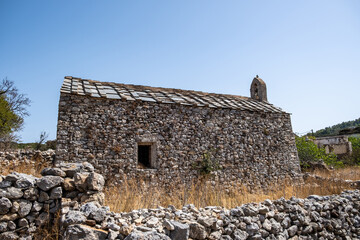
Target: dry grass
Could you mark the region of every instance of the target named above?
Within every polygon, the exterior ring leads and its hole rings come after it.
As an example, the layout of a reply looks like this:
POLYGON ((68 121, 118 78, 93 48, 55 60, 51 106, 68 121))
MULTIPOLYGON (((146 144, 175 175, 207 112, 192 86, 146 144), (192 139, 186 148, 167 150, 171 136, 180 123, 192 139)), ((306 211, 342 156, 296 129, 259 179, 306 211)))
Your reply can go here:
POLYGON ((12 172, 16 172, 29 174, 37 177, 41 177, 40 173, 43 168, 48 167, 51 165, 49 162, 47 162, 42 158, 40 154, 35 154, 31 160, 29 161, 9 161, 9 163, 8 164, 0 163, 0 175, 7 175, 11 173, 12 172))
POLYGON ((346 180, 360 180, 360 166, 354 166, 350 167, 347 167, 334 170, 329 172, 325 171, 316 170, 312 173, 314 174, 322 177, 329 178, 336 178, 346 180))
POLYGON ((34 239, 37 240, 58 240, 63 239, 60 230, 60 220, 61 216, 60 211, 57 211, 54 216, 54 219, 45 223, 45 224, 38 228, 34 235, 34 239))
POLYGON ((230 189, 226 189, 221 185, 212 186, 203 181, 199 181, 187 185, 176 182, 171 187, 160 187, 150 186, 144 183, 139 184, 135 181, 127 181, 119 186, 106 187, 105 192, 106 205, 110 206, 111 210, 117 212, 126 212, 134 209, 147 208, 155 208, 159 206, 165 207, 171 204, 179 208, 187 204, 193 204, 197 207, 214 206, 220 206, 228 208, 232 208, 245 203, 264 201, 266 199, 277 199, 283 197, 287 199, 293 196, 300 198, 305 198, 310 195, 325 195, 338 194, 347 189, 351 189, 350 185, 343 182, 335 184, 328 180, 316 180, 312 179, 300 185, 290 184, 289 180, 272 187, 270 191, 264 192, 250 193, 245 187, 241 186, 234 187, 230 189))

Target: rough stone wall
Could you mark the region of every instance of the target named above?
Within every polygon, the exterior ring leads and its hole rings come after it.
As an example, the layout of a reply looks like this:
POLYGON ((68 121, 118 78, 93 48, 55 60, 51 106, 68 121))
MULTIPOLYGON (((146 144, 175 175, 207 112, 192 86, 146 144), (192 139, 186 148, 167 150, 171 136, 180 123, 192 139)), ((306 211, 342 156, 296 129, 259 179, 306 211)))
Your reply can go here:
POLYGON ((55 157, 55 150, 40 151, 34 150, 27 150, 23 149, 21 150, 17 150, 2 152, 0 152, 0 167, 6 167, 10 165, 14 166, 18 166, 22 164, 28 164, 36 162, 36 160, 40 160, 44 162, 46 162, 50 164, 54 161, 55 157))
POLYGON ((170 182, 177 178, 185 181, 197 177, 199 172, 194 168, 194 162, 203 161, 203 153, 212 152, 213 158, 218 160, 222 169, 216 172, 215 181, 222 183, 241 183, 250 186, 264 186, 286 177, 293 177, 300 173, 299 162, 290 120, 290 115, 286 113, 256 112, 200 107, 195 108, 190 106, 171 104, 164 104, 136 101, 126 101, 96 98, 62 93, 60 97, 56 153, 57 161, 89 161, 103 174, 119 179, 124 176, 131 177, 151 177, 153 181, 170 182), (156 147, 156 160, 153 164, 153 169, 139 169, 137 162, 137 142, 152 142, 156 147))
POLYGON ((78 164, 71 163, 59 165, 57 168, 45 168, 41 173, 43 176, 39 178, 29 175, 15 172, 5 176, 0 176, 0 239, 32 239, 40 226, 42 226, 47 223, 53 224, 55 214, 59 211, 62 213, 66 212, 70 207, 76 207, 78 204, 91 201, 96 201, 102 205, 104 201, 104 194, 101 192, 104 185, 104 179, 101 175, 94 172, 94 167, 88 163, 78 164))
POLYGON ((198 208, 190 204, 178 209, 171 205, 167 208, 143 209, 120 213, 107 212, 95 203, 87 203, 68 212, 62 219, 73 219, 72 224, 66 228, 64 236, 67 240, 98 239, 118 239, 133 240, 140 239, 185 240, 189 239, 198 240, 229 240, 233 239, 246 240, 260 239, 273 240, 281 240, 346 239, 360 239, 360 191, 354 191, 345 191, 339 195, 323 196, 312 195, 305 199, 292 197, 289 201, 283 198, 273 201, 269 200, 259 203, 249 203, 230 209, 217 206, 211 206, 203 208, 198 208))
POLYGON ((360 239, 360 190, 346 191, 339 195, 325 196, 312 195, 305 199, 293 198, 287 200, 283 198, 273 201, 269 200, 259 203, 249 203, 230 209, 217 206, 198 208, 190 204, 178 210, 173 206, 134 210, 130 212, 115 213, 110 211, 109 207, 103 206, 104 196, 102 192, 104 184, 104 177, 94 172, 94 167, 90 164, 85 162, 81 164, 77 163, 61 164, 53 168, 47 168, 42 171, 43 177, 39 178, 24 174, 14 173, 4 176, 0 176, 0 239, 24 239, 31 240, 42 225, 46 222, 54 223, 54 212, 60 212, 59 231, 65 240, 106 240, 123 239, 127 240, 144 239, 182 240, 191 239, 198 240, 209 239, 213 240, 222 239, 293 239, 360 239))

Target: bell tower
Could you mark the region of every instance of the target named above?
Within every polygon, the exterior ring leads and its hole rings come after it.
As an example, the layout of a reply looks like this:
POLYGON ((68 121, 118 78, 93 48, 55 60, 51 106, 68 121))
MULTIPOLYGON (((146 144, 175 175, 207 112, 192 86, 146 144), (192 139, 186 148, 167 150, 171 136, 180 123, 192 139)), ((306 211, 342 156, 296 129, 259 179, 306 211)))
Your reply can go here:
POLYGON ((260 101, 264 101, 267 102, 267 94, 266 85, 264 81, 257 75, 255 75, 257 76, 253 79, 250 90, 251 96, 252 99, 260 101))

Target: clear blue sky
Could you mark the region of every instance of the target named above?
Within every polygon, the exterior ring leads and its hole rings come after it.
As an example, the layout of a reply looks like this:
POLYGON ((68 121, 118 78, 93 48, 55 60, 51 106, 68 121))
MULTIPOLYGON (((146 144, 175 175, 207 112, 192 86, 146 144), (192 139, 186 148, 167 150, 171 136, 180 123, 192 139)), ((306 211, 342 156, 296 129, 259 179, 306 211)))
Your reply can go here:
POLYGON ((73 76, 97 80, 225 93, 248 96, 252 79, 257 73, 267 84, 269 101, 292 114, 293 131, 300 133, 321 128, 360 117, 360 1, 356 0, 262 1, 221 1, 217 0, 177 1, 92 1, 88 0, 78 1, 22 1, 0 0, 0 79, 7 78, 13 81, 19 90, 31 99, 30 116, 25 119, 24 129, 20 133, 23 143, 37 140, 41 131, 49 132, 49 139, 55 139, 58 109, 59 92, 64 76, 73 76))

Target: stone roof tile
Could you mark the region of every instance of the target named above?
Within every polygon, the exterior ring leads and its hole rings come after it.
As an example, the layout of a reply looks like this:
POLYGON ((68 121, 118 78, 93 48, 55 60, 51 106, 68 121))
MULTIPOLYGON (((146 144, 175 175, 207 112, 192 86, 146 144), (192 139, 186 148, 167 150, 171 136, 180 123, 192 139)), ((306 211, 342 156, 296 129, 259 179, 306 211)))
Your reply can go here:
POLYGON ((127 101, 136 101, 153 102, 173 104, 178 104, 201 107, 220 108, 243 110, 262 112, 268 112, 285 113, 281 109, 267 102, 259 101, 246 97, 234 95, 209 93, 199 91, 152 87, 146 86, 125 84, 105 82, 91 80, 72 77, 65 77, 61 90, 61 93, 75 94, 80 95, 85 95, 93 97, 115 99, 119 99, 127 101))

